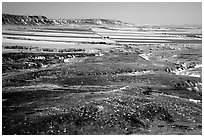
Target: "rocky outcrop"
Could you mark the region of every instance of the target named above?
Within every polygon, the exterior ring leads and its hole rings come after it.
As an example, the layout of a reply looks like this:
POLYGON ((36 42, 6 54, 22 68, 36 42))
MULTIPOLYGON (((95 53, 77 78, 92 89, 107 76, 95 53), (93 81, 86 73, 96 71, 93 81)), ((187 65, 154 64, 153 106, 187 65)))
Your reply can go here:
POLYGON ((120 21, 115 20, 103 19, 65 19, 61 20, 54 20, 54 22, 56 22, 62 25, 67 23, 68 24, 82 24, 97 25, 124 25, 124 23, 120 21))
POLYGON ((2 15, 2 25, 7 25, 5 24, 14 25, 28 25, 35 26, 50 25, 54 24, 54 22, 53 21, 48 19, 47 17, 43 16, 31 16, 19 15, 3 14, 2 15))
POLYGON ((56 25, 65 25, 70 24, 87 25, 122 25, 130 25, 132 24, 124 23, 122 22, 117 20, 103 19, 48 19, 47 17, 43 16, 34 16, 16 15, 6 14, 2 14, 2 25, 29 25, 33 26, 56 25))

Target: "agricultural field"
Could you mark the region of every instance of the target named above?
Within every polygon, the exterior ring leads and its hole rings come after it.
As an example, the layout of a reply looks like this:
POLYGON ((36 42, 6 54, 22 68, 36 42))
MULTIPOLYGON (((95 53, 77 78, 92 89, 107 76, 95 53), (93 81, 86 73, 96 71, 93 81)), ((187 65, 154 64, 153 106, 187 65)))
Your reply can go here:
POLYGON ((202 135, 202 32, 200 27, 154 26, 134 26, 126 24, 113 24, 104 23, 99 25, 93 22, 85 23, 73 23, 59 26, 60 20, 58 24, 44 25, 25 25, 30 22, 20 22, 21 25, 11 24, 10 20, 4 16, 2 32, 2 135, 202 135))

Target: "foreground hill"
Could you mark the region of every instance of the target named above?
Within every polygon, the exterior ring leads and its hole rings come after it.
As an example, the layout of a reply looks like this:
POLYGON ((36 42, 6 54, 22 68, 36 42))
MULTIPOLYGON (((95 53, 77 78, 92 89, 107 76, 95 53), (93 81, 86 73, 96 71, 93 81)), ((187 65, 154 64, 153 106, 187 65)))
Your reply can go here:
POLYGON ((19 53, 9 53, 3 54, 3 66, 9 68, 3 73, 2 80, 2 102, 2 114, 3 120, 2 124, 3 134, 17 134, 50 135, 54 134, 63 135, 84 135, 101 135, 109 135, 113 134, 117 135, 132 134, 171 134, 177 135, 180 134, 202 134, 202 96, 194 90, 187 90, 187 84, 191 84, 195 85, 201 82, 201 78, 174 75, 165 71, 165 67, 141 58, 138 49, 126 49, 122 48, 118 50, 114 49, 107 51, 103 51, 101 55, 87 54, 83 53, 79 54, 75 53, 43 53, 39 54, 19 53), (177 87, 182 84, 185 87, 177 87), (60 59, 65 58, 61 62, 60 59))

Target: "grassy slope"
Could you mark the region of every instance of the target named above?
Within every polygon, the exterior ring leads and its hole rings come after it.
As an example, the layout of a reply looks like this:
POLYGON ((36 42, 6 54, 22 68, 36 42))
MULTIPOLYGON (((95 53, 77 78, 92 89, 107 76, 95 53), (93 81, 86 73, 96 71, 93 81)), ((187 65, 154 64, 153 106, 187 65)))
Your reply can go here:
POLYGON ((153 70, 157 68, 149 62, 141 58, 135 53, 115 53, 107 54, 101 57, 89 57, 81 58, 81 62, 65 63, 59 64, 44 70, 25 73, 15 74, 11 76, 8 75, 3 78, 3 99, 7 99, 3 104, 3 134, 200 134, 200 127, 201 123, 200 119, 201 105, 193 103, 178 98, 173 98, 163 95, 162 93, 178 96, 185 98, 201 99, 198 95, 193 92, 188 92, 180 90, 174 90, 172 81, 179 81, 189 79, 189 77, 176 76, 165 73, 163 67, 158 67, 156 74, 136 76, 120 76, 118 74, 144 70, 153 70), (142 93, 150 86, 154 92, 149 96, 142 93), (33 87, 29 87, 29 85, 37 85, 33 87), (180 94, 181 91, 186 94, 180 94), (20 88, 15 88, 17 86, 20 88))

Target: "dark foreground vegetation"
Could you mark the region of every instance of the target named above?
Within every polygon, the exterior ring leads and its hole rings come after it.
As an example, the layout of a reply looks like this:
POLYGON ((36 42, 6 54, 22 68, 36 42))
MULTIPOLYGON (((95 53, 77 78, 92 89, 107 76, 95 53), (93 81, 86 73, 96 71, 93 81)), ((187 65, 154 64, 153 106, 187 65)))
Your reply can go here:
POLYGON ((115 49, 103 51, 101 55, 80 53, 11 53, 4 53, 2 58, 3 68, 2 84, 3 88, 2 119, 2 134, 6 135, 21 134, 57 134, 61 135, 66 134, 72 135, 81 134, 103 134, 193 134, 202 134, 202 98, 201 89, 193 90, 193 86, 202 82, 200 78, 185 76, 180 76, 166 71, 166 68, 174 67, 168 63, 163 63, 163 65, 146 60, 140 56, 141 52, 136 48, 126 47, 119 49, 115 49), (191 83, 192 90, 189 90, 189 85, 185 84, 186 82, 191 83), (183 87, 179 86, 183 83, 183 87))

